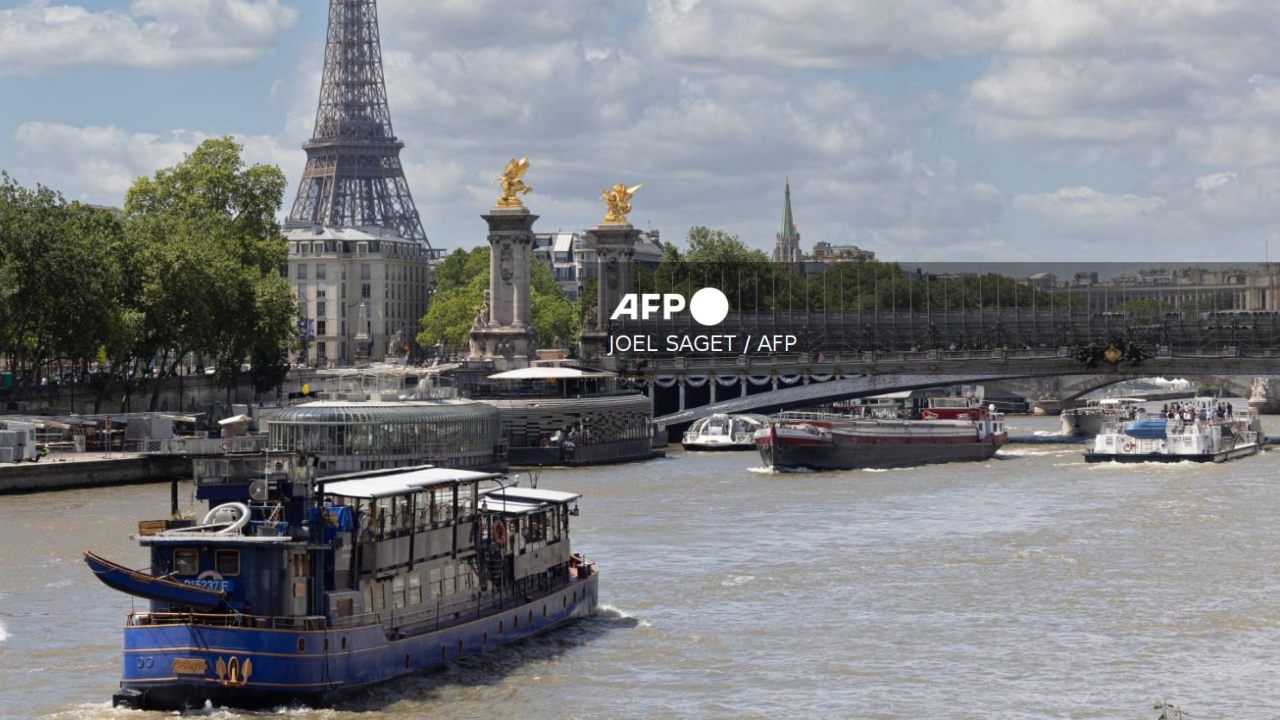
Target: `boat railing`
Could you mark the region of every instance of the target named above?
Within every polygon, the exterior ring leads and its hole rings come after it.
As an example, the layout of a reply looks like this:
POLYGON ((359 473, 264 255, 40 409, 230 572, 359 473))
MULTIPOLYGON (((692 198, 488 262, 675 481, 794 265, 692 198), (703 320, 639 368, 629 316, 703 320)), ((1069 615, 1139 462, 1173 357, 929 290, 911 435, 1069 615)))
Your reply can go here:
POLYGON ((814 421, 837 422, 854 420, 858 419, 856 416, 845 414, 814 412, 790 411, 785 411, 772 416, 774 420, 780 422, 803 421, 814 421))
POLYGON ((128 615, 128 623, 129 627, 188 625, 290 630, 324 630, 328 625, 326 618, 322 616, 259 616, 235 612, 219 613, 138 612, 128 615))

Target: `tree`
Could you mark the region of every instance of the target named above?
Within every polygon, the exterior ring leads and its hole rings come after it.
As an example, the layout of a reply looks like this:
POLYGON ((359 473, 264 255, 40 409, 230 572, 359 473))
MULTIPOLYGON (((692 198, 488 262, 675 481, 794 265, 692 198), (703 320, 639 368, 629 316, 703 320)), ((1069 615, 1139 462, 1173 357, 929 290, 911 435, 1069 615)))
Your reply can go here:
POLYGON ((39 186, 32 191, 22 187, 6 175, 0 174, 0 351, 18 378, 17 388, 39 383, 51 364, 69 361, 74 366, 87 366, 112 335, 121 311, 124 276, 121 264, 122 231, 113 213, 77 204, 69 204, 55 191, 39 186))
MULTIPOLYGON (((469 334, 489 283, 490 248, 480 247, 467 251, 458 249, 446 257, 436 269, 435 276, 436 287, 431 304, 422 320, 423 329, 416 338, 420 346, 427 347, 438 345, 461 347, 468 344, 469 334)), ((581 331, 576 305, 567 299, 544 263, 532 262, 531 267, 531 312, 534 329, 541 345, 550 346, 558 339, 565 343, 575 342, 581 331)))
POLYGON ((295 337, 297 307, 283 273, 287 259, 286 244, 276 219, 285 188, 285 177, 277 167, 258 165, 246 167, 241 157, 242 147, 230 138, 208 139, 175 166, 138 179, 127 193, 125 208, 126 230, 141 246, 146 273, 141 302, 147 333, 141 342, 161 363, 151 405, 154 411, 164 379, 174 375, 183 357, 191 353, 215 358, 218 381, 231 391, 242 365, 252 354, 262 357, 278 357, 289 349, 295 337))

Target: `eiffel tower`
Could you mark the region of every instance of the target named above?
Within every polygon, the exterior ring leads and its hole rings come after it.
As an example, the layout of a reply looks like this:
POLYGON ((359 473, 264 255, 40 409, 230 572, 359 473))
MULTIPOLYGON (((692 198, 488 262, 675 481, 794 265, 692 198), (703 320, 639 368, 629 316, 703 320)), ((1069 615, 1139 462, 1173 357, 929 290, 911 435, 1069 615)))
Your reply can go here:
POLYGON ((313 138, 303 145, 308 159, 288 222, 344 227, 378 226, 405 238, 419 241, 427 250, 431 249, 407 183, 398 153, 405 146, 394 136, 386 94, 375 0, 330 0, 325 63, 313 138))

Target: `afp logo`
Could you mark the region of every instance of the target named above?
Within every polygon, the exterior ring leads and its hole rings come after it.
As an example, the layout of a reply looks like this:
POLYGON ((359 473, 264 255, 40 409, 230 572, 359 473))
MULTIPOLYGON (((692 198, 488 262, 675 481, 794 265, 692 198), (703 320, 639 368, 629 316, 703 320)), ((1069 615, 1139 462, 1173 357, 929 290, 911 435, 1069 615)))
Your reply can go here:
POLYGON ((675 315, 687 309, 696 322, 704 326, 715 326, 723 322, 729 311, 729 304, 727 296, 717 288, 704 288, 697 291, 687 302, 683 295, 671 293, 664 294, 648 293, 639 294, 633 293, 624 295, 620 303, 611 316, 611 320, 625 319, 636 320, 648 320, 660 315, 665 320, 670 320, 675 315))

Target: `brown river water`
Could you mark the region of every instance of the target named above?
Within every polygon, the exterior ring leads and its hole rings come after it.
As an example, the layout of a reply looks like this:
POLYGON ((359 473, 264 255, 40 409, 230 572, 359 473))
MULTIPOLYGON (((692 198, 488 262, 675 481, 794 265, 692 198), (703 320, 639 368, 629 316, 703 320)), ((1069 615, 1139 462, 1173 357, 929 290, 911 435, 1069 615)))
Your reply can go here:
MULTIPOLYGON (((1154 704, 1167 699, 1196 720, 1280 717, 1280 573, 1276 573, 1280 539, 1280 450, 1221 465, 1085 465, 1081 445, 1013 445, 993 461, 877 472, 771 474, 760 471, 755 453, 695 454, 674 450, 667 459, 617 467, 545 471, 539 486, 584 492, 573 545, 600 563, 602 612, 595 618, 436 672, 394 682, 337 709, 283 708, 261 716, 310 718, 749 718, 753 717, 926 718, 1111 718, 1155 720, 1154 704)), ((146 566, 146 556, 129 537, 138 521, 166 513, 168 485, 161 484, 0 498, 0 718, 159 718, 154 714, 111 710, 109 698, 118 681, 122 622, 134 603, 98 584, 79 558, 86 547, 125 563, 146 566)), ((1012 418, 1013 433, 1056 432, 1057 418, 1012 418)), ((246 715, 211 707, 198 715, 232 719, 246 715)))

